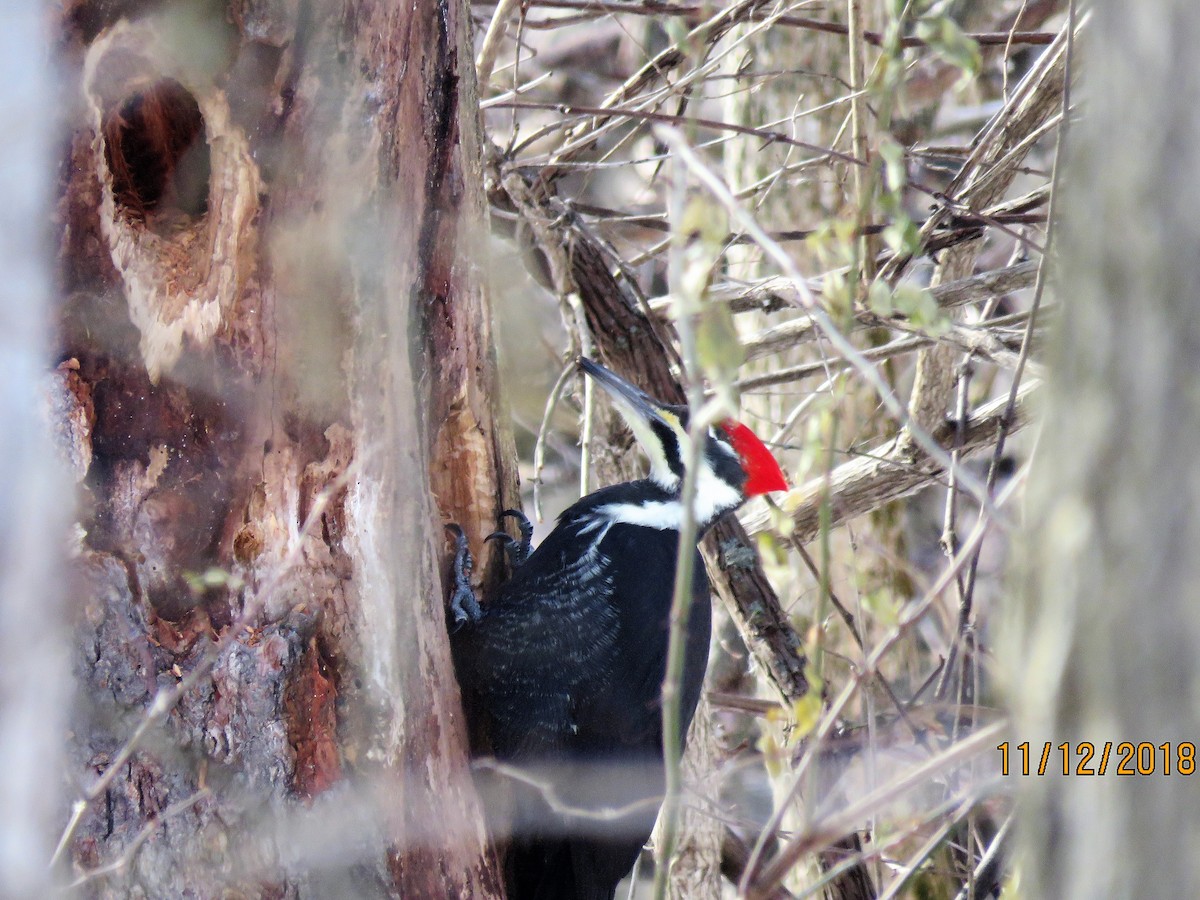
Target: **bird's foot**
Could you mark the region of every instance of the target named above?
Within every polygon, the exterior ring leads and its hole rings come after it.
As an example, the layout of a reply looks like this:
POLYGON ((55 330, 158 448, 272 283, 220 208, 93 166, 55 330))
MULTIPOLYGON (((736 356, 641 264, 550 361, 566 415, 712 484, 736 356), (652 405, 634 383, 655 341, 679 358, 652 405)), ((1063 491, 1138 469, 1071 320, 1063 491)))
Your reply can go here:
POLYGON ((454 592, 450 601, 450 610, 453 620, 453 629, 457 630, 465 624, 474 624, 482 618, 482 610, 476 598, 470 582, 470 577, 474 563, 465 534, 457 524, 448 524, 444 527, 455 537, 456 549, 453 565, 454 592))
POLYGON ((501 542, 509 559, 511 565, 515 570, 527 559, 531 552, 531 541, 533 533, 533 526, 529 519, 520 510, 508 509, 503 511, 502 517, 511 517, 516 519, 520 528, 521 537, 519 541, 504 531, 498 531, 489 535, 485 540, 489 541, 496 540, 501 542))

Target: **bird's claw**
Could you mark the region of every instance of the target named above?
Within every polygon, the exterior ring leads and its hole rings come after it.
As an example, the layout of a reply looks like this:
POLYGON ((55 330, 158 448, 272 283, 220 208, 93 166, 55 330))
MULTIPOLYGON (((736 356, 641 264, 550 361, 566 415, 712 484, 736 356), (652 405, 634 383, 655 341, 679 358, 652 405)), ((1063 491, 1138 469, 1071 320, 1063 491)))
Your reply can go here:
POLYGON ((453 620, 453 627, 456 631, 465 624, 472 624, 482 619, 482 610, 476 598, 470 582, 470 577, 474 564, 466 536, 458 524, 448 524, 444 527, 455 538, 456 548, 452 571, 453 575, 454 591, 450 601, 450 610, 453 620))
POLYGON ((504 531, 497 531, 487 536, 484 541, 501 541, 511 565, 514 569, 518 567, 527 559, 531 552, 531 543, 533 532, 533 525, 521 510, 507 509, 501 513, 501 518, 510 517, 517 519, 522 539, 518 540, 504 531))

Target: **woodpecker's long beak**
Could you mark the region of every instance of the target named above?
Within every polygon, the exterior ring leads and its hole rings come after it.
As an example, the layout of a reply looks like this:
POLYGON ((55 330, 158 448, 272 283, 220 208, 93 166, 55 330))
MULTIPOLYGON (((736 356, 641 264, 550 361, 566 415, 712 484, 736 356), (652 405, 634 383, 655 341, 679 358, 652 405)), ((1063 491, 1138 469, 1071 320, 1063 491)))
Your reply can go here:
POLYGON ((643 391, 618 376, 610 370, 586 357, 579 357, 578 366, 590 376, 610 394, 627 420, 634 418, 645 422, 656 421, 673 429, 680 427, 679 418, 662 404, 656 401, 643 391))
POLYGON ((682 478, 682 441, 686 439, 686 430, 678 414, 601 365, 585 357, 580 357, 577 365, 611 396, 618 410, 649 458, 651 479, 668 489, 676 489, 682 478))

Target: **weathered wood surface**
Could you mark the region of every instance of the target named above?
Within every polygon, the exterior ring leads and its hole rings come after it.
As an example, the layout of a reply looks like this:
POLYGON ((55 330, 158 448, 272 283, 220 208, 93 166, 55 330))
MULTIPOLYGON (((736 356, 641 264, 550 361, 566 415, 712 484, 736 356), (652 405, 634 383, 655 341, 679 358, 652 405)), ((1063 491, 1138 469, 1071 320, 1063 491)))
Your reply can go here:
POLYGON ((72 726, 73 790, 81 795, 117 758, 122 768, 88 807, 69 843, 70 878, 126 858, 122 870, 91 877, 85 891, 98 896, 496 896, 500 890, 466 769, 465 735, 444 634, 442 521, 460 521, 476 541, 516 497, 512 440, 496 425, 495 372, 487 303, 479 275, 483 214, 474 87, 465 3, 230 3, 201 8, 82 1, 64 6, 56 33, 71 99, 56 213, 61 308, 57 358, 64 360, 62 422, 86 498, 79 515, 87 536, 72 567, 77 699, 72 726), (207 669, 126 759, 117 755, 155 700, 198 668, 207 669))

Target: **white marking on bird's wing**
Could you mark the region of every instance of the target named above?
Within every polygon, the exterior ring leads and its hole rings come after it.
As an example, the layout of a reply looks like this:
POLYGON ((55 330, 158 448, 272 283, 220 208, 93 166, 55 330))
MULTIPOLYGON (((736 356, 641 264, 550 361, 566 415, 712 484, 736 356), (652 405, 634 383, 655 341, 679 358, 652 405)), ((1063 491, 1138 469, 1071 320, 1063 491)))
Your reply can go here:
POLYGON ((610 503, 597 508, 597 517, 608 521, 609 525, 620 523, 652 528, 661 530, 680 529, 682 519, 682 504, 676 500, 669 501, 653 501, 641 504, 629 503, 610 503))

